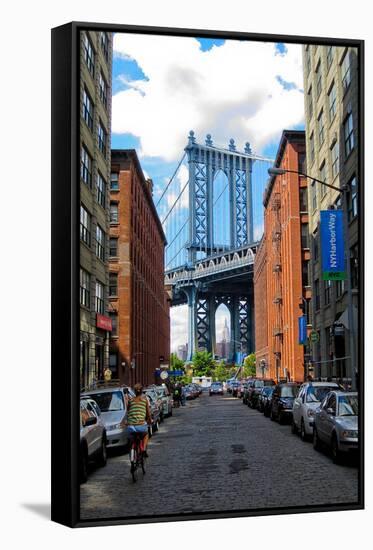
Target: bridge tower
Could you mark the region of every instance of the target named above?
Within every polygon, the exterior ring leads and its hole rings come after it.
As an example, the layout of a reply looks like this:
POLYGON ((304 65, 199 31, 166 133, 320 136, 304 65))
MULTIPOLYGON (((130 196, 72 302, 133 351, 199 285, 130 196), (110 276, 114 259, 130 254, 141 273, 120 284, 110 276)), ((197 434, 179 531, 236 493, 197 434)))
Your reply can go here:
POLYGON ((218 307, 222 302, 230 310, 231 360, 238 356, 236 352, 248 353, 254 350, 253 302, 253 283, 252 279, 253 261, 246 261, 246 269, 234 269, 229 273, 220 268, 224 262, 235 268, 234 262, 241 267, 240 259, 248 257, 248 251, 252 260, 255 247, 253 240, 253 216, 251 179, 253 158, 249 143, 246 143, 244 152, 237 151, 234 140, 230 139, 228 150, 214 147, 210 134, 206 135, 205 145, 197 143, 192 130, 188 138, 188 144, 185 149, 188 158, 189 174, 189 237, 186 246, 188 253, 187 271, 194 272, 202 266, 215 265, 220 275, 203 278, 193 277, 178 283, 177 288, 186 296, 188 305, 188 359, 190 360, 197 349, 206 349, 214 354, 216 349, 215 316, 218 307), (221 247, 214 237, 214 180, 219 171, 223 171, 228 180, 229 200, 229 245, 221 247))

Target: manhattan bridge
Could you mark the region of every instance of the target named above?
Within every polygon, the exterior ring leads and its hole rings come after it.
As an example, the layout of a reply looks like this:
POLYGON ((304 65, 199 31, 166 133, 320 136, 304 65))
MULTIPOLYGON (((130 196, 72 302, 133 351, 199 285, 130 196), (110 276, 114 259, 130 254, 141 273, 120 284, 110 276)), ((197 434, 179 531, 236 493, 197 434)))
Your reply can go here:
POLYGON ((273 160, 253 154, 248 142, 241 152, 231 138, 227 148, 217 147, 208 133, 203 144, 198 142, 192 130, 182 157, 161 195, 155 202, 167 240, 165 260, 165 286, 169 293, 172 307, 188 304, 188 359, 192 358, 195 351, 203 349, 216 354, 216 337, 215 318, 217 310, 222 303, 228 308, 230 315, 230 360, 254 351, 254 315, 253 272, 255 253, 263 231, 263 194, 268 178, 268 168, 273 165, 273 160))

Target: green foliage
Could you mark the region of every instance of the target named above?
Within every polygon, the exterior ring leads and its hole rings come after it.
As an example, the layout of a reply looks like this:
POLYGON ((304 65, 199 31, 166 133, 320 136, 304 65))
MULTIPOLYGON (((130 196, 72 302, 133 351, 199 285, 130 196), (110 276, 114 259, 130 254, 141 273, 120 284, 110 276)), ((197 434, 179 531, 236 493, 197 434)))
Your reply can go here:
POLYGON ((171 353, 170 358, 170 366, 171 370, 184 370, 184 362, 180 359, 177 357, 176 353, 171 353))
POLYGON ((224 360, 222 360, 218 363, 217 363, 213 372, 213 377, 214 381, 224 381, 228 379, 229 377, 229 370, 224 360))
POLYGON ((243 377, 247 378, 247 377, 256 375, 256 357, 254 353, 249 354, 251 355, 246 356, 244 362, 242 371, 243 377))
POLYGON ((213 371, 215 367, 215 362, 212 356, 212 354, 206 351, 199 351, 194 354, 192 362, 193 362, 193 376, 211 376, 213 371))

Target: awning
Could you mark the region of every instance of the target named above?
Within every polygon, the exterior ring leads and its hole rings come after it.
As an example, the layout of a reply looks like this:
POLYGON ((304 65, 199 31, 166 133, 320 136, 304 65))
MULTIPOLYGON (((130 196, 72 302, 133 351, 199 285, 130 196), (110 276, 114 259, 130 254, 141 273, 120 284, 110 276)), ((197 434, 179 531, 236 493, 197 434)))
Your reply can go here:
MULTIPOLYGON (((349 329, 349 321, 348 308, 346 308, 340 316, 334 323, 334 325, 343 325, 348 331, 349 329)), ((355 332, 357 330, 358 318, 358 310, 356 306, 353 306, 353 320, 354 328, 355 332)))

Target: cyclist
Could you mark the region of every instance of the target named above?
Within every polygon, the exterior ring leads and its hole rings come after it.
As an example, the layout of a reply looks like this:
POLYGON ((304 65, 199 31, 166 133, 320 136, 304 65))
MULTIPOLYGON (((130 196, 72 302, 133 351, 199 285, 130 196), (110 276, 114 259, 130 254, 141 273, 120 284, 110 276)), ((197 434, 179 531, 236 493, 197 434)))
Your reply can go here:
POLYGON ((182 394, 181 390, 181 386, 178 384, 176 384, 174 388, 173 394, 173 398, 175 402, 176 406, 180 406, 182 394))
POLYGON ((145 456, 147 456, 148 430, 148 425, 152 424, 151 412, 148 400, 143 393, 143 389, 142 384, 138 383, 134 385, 135 397, 127 401, 127 422, 128 426, 127 430, 130 439, 132 439, 133 434, 137 433, 144 434, 143 441, 143 449, 145 456))

